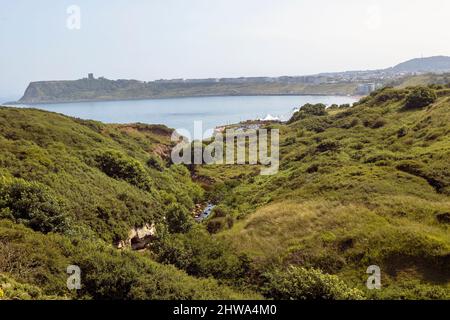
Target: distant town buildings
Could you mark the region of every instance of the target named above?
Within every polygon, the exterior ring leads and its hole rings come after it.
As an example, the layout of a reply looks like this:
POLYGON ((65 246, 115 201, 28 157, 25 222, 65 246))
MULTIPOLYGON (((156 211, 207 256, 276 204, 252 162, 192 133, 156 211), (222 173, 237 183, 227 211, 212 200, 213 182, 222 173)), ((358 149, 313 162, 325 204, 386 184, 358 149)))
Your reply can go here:
MULTIPOLYGON (((330 85, 343 84, 345 85, 350 84, 355 88, 352 94, 361 95, 367 95, 374 91, 399 79, 412 75, 423 74, 420 72, 410 72, 389 68, 385 69, 360 71, 350 71, 330 73, 322 73, 313 75, 295 76, 265 77, 249 77, 227 78, 214 78, 192 79, 176 78, 178 79, 162 79, 153 81, 145 82, 133 80, 116 80, 119 84, 123 82, 125 83, 134 82, 146 85, 157 84, 155 85, 170 84, 188 85, 197 86, 215 84, 220 85, 224 84, 235 85, 273 84, 290 85, 301 84, 307 86, 330 85)), ((93 73, 89 73, 87 80, 95 80, 93 73)), ((296 90, 284 92, 294 94, 296 90)), ((107 80, 100 76, 99 80, 107 80)))
POLYGON ((356 94, 361 95, 367 95, 376 90, 382 87, 382 84, 378 83, 366 83, 362 84, 359 84, 357 88, 356 94))
POLYGON ((325 73, 313 75, 297 76, 263 77, 250 77, 228 78, 215 78, 193 79, 160 79, 153 82, 157 84, 164 84, 168 83, 175 84, 231 84, 235 85, 242 84, 246 85, 257 84, 295 84, 316 85, 339 84, 359 84, 354 94, 362 95, 366 95, 392 81, 403 77, 408 74, 397 72, 392 72, 388 70, 374 70, 372 71, 352 71, 332 73, 325 73))

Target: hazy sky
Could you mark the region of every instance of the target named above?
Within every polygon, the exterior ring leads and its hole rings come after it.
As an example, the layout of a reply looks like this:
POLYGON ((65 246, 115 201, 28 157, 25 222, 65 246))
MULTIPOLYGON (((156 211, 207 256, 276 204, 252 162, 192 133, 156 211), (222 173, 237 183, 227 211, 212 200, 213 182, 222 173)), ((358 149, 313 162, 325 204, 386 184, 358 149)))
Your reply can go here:
POLYGON ((382 68, 419 56, 450 55, 450 0, 222 0, 0 0, 0 97, 13 97, 22 93, 30 81, 81 78, 89 72, 112 79, 129 78, 148 80, 163 78, 192 78, 211 77, 299 75, 330 71, 382 68), (81 29, 70 30, 67 26, 69 5, 77 5, 81 10, 81 29))

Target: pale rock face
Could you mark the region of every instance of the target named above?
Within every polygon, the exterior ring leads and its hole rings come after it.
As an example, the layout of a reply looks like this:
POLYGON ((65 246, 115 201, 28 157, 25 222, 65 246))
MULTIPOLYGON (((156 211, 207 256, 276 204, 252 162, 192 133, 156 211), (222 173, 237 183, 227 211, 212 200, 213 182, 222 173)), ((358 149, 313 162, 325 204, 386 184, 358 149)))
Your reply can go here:
POLYGON ((149 224, 145 224, 142 228, 135 228, 135 233, 138 238, 141 239, 146 237, 155 235, 156 231, 154 224, 150 225, 149 224))
POLYGON ((121 241, 117 244, 117 248, 120 249, 130 248, 134 250, 140 250, 145 248, 154 238, 156 234, 156 228, 154 224, 148 224, 148 223, 139 228, 134 228, 130 230, 129 234, 127 239, 121 241))

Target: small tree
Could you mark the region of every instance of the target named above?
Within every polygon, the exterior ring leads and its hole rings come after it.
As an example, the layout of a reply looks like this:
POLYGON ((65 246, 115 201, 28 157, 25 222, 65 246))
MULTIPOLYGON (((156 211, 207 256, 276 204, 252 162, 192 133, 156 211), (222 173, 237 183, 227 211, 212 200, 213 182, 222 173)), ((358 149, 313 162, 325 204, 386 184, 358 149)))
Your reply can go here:
POLYGON ((425 107, 435 102, 437 98, 435 91, 429 88, 424 87, 420 87, 415 89, 407 96, 405 108, 410 109, 424 108, 425 107))

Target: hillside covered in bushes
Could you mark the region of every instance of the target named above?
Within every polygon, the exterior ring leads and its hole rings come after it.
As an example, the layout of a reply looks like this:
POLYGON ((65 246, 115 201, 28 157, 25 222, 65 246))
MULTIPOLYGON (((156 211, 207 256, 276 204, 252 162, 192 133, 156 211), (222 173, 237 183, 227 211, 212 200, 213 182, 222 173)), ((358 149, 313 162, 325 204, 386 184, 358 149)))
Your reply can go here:
POLYGON ((161 236, 173 230, 190 228, 194 226, 190 213, 195 203, 203 197, 203 190, 191 180, 188 169, 181 166, 170 166, 167 160, 170 153, 172 130, 162 126, 132 125, 106 125, 96 122, 80 120, 38 110, 26 109, 0 108, 0 289, 4 298, 71 298, 132 299, 204 299, 258 297, 258 295, 241 293, 220 284, 215 279, 197 279, 173 267, 157 263, 149 254, 116 249, 116 242, 127 239, 130 229, 148 224, 154 225, 161 236), (77 293, 66 289, 67 265, 79 265, 83 273, 83 289, 77 293))
POLYGON ((306 105, 287 122, 267 125, 280 130, 280 172, 271 176, 261 176, 257 167, 245 165, 199 165, 188 167, 172 164, 170 158, 172 130, 165 127, 139 124, 111 125, 77 119, 33 109, 0 108, 0 299, 372 299, 450 299, 450 87, 442 85, 399 89, 384 87, 352 106, 306 105), (150 224, 156 232, 145 250, 118 249, 117 244, 128 238, 130 230, 150 224), (82 271, 82 289, 76 292, 66 289, 67 265, 78 265, 82 271), (368 291, 366 268, 371 265, 379 266, 382 273, 382 289, 368 291), (207 202, 217 204, 211 216, 201 223, 195 223, 192 214, 195 205, 207 202))
POLYGON ((386 88, 373 93, 353 106, 306 105, 285 124, 274 124, 270 126, 280 130, 280 172, 272 176, 260 176, 255 168, 246 166, 237 167, 207 166, 197 168, 197 176, 209 178, 208 193, 221 199, 207 225, 222 241, 231 242, 239 253, 249 255, 257 272, 283 269, 287 276, 290 267, 315 268, 343 279, 348 285, 365 291, 366 297, 385 298, 450 298, 450 90, 448 85, 404 89, 386 88), (366 268, 371 265, 379 265, 382 273, 382 290, 369 291, 364 287, 367 279, 366 268))

